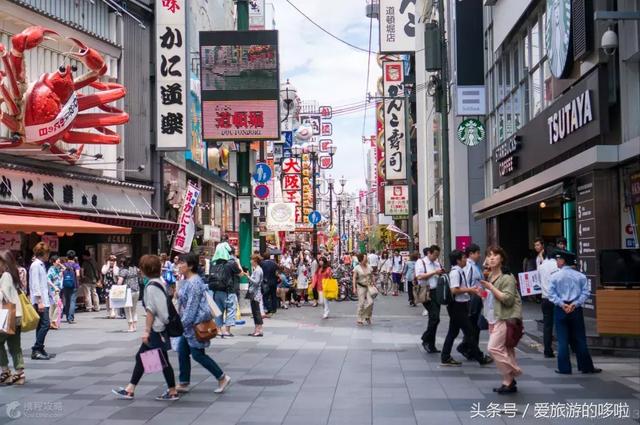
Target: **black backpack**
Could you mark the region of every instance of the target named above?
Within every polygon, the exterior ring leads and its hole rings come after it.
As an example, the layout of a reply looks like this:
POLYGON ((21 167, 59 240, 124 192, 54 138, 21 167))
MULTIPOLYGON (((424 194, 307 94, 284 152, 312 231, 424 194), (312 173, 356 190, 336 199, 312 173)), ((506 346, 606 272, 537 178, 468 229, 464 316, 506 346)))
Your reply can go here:
POLYGON ((169 314, 169 319, 166 325, 165 329, 170 337, 179 337, 183 335, 184 329, 182 324, 181 319, 172 301, 172 297, 166 293, 165 288, 159 283, 151 280, 148 284, 156 287, 160 289, 165 293, 167 302, 167 306, 169 314))
POLYGON ((436 302, 442 305, 447 305, 451 303, 452 299, 452 295, 451 293, 449 276, 446 272, 438 277, 436 289, 436 302))
POLYGON ((215 263, 211 264, 210 272, 207 278, 208 284, 208 288, 212 291, 228 292, 231 280, 231 275, 228 269, 226 262, 222 263, 215 263))

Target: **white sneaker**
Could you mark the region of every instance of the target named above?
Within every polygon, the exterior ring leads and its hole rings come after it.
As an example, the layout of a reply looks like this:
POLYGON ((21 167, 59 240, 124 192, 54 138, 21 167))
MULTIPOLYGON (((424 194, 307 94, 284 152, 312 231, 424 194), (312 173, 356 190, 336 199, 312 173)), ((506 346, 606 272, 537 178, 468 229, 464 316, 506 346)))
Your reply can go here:
POLYGON ((428 316, 429 313, 428 312, 425 308, 422 313, 422 316, 428 316))
POLYGON ((218 387, 215 391, 214 389, 214 393, 218 394, 223 393, 230 383, 231 381, 231 379, 226 373, 224 379, 222 383, 219 383, 218 387))
POLYGON ((329 315, 330 314, 324 314, 322 317, 322 319, 328 319, 329 315))

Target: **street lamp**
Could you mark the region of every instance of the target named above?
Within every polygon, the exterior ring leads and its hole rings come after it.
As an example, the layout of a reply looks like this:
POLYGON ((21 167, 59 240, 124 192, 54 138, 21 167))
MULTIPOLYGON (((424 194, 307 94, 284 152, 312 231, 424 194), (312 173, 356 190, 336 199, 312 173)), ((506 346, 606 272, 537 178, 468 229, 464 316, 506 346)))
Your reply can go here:
POLYGON ((333 211, 332 207, 333 195, 340 196, 344 191, 344 187, 346 183, 346 180, 343 176, 339 181, 341 188, 339 192, 334 189, 334 183, 335 181, 333 177, 328 177, 325 181, 327 182, 328 190, 324 191, 319 190, 320 194, 323 196, 329 195, 330 227, 334 226, 333 225, 333 211))
MULTIPOLYGON (((312 191, 313 207, 313 211, 317 211, 317 191, 316 176, 317 154, 320 147, 315 143, 310 143, 307 147, 310 154, 311 163, 312 181, 312 191)), ((314 223, 313 226, 312 240, 313 252, 314 256, 317 256, 318 252, 317 224, 318 223, 314 223)))
POLYGON ((286 110, 286 114, 282 122, 284 122, 288 119, 291 109, 291 107, 296 98, 297 94, 297 90, 290 82, 288 78, 286 83, 281 85, 280 92, 280 96, 286 110))

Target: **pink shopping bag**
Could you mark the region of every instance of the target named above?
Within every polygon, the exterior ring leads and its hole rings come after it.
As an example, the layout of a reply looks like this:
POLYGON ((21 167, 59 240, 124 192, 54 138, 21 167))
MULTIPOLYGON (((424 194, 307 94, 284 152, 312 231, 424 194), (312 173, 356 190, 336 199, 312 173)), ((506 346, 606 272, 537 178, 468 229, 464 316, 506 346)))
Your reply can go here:
POLYGON ((140 354, 144 369, 144 373, 156 373, 162 371, 166 364, 164 357, 160 349, 156 348, 151 350, 146 351, 140 354))

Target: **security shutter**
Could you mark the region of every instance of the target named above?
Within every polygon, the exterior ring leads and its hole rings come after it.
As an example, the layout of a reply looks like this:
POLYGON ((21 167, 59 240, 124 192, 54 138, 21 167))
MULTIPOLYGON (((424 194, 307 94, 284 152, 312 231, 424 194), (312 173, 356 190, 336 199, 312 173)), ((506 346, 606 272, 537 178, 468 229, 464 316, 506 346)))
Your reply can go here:
POLYGON ((573 44, 573 53, 575 62, 580 60, 590 53, 593 48, 593 7, 592 0, 572 0, 572 22, 573 44))

